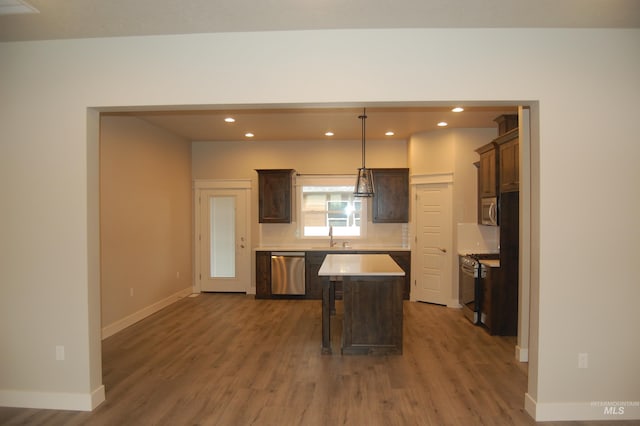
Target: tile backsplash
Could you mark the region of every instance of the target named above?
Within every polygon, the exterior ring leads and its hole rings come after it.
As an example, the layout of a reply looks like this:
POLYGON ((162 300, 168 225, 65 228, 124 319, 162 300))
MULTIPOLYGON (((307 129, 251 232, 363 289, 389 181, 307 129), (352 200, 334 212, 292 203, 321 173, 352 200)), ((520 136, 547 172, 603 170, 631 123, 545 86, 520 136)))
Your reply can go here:
POLYGON ((459 254, 474 253, 495 253, 499 252, 499 227, 495 226, 490 226, 480 225, 476 223, 457 223, 457 250, 459 254))
MULTIPOLYGON (((409 226, 405 223, 393 223, 387 224, 373 223, 369 222, 367 225, 367 234, 366 238, 349 238, 337 237, 334 239, 339 245, 348 240, 351 246, 360 247, 388 247, 409 248, 409 226)), ((328 244, 329 236, 323 238, 307 239, 300 238, 300 231, 297 223, 293 222, 288 224, 259 224, 259 238, 255 246, 272 247, 285 246, 289 247, 294 246, 316 246, 328 244)))

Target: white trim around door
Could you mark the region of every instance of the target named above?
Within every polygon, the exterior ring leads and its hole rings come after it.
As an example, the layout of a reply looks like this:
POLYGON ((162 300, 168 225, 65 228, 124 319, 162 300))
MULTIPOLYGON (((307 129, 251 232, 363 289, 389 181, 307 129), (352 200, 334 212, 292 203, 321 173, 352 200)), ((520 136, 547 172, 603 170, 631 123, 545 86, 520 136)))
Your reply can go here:
MULTIPOLYGON (((251 191, 252 187, 251 180, 194 180, 193 184, 194 192, 193 207, 194 205, 194 278, 193 289, 194 293, 199 293, 203 291, 200 276, 200 272, 204 267, 202 259, 203 253, 202 242, 202 232, 205 227, 202 217, 200 205, 200 201, 202 196, 212 191, 231 191, 237 194, 243 194, 242 210, 237 216, 243 221, 242 227, 246 232, 241 236, 243 249, 248 255, 238 257, 243 264, 236 266, 236 270, 241 270, 244 272, 251 271, 251 219, 251 191)), ((251 273, 244 274, 243 284, 239 290, 249 294, 251 291, 251 273)))

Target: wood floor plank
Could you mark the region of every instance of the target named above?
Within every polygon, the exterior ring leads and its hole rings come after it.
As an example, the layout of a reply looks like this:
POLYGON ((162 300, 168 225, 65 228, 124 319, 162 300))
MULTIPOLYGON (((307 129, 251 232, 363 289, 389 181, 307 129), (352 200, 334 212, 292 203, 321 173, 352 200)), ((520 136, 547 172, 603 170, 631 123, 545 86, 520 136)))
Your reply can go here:
MULTIPOLYGON (((103 379, 108 399, 92 413, 11 408, 0 408, 0 425, 291 425, 318 426, 342 424, 349 425, 536 425, 522 407, 527 384, 526 365, 514 361, 514 338, 491 336, 469 323, 458 310, 421 303, 404 302, 404 355, 374 356, 339 356, 341 325, 341 303, 337 303, 337 315, 332 321, 332 343, 334 355, 321 355, 321 309, 319 300, 256 300, 251 296, 232 294, 204 294, 195 298, 186 298, 103 341, 103 379)), ((564 422, 560 425, 603 425, 607 422, 564 422)))

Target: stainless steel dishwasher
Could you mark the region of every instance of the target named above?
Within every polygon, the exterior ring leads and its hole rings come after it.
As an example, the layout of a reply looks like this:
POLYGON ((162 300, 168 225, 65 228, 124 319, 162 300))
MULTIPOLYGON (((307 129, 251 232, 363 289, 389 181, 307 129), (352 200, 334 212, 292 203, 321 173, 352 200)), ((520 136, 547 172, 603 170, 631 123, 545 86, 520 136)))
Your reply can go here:
POLYGON ((305 295, 305 252, 272 252, 271 257, 271 292, 275 295, 305 295))

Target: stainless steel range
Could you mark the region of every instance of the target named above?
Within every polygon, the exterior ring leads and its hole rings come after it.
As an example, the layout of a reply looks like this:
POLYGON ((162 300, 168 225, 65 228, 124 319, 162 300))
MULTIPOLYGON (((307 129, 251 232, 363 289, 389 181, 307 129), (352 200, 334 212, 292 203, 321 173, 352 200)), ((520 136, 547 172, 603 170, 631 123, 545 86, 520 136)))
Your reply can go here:
POLYGON ((483 292, 481 279, 487 275, 484 266, 480 263, 480 259, 498 259, 500 254, 494 253, 488 254, 468 254, 460 257, 459 263, 460 267, 459 278, 459 302, 462 306, 464 315, 474 324, 479 324, 481 319, 482 299, 483 292))

